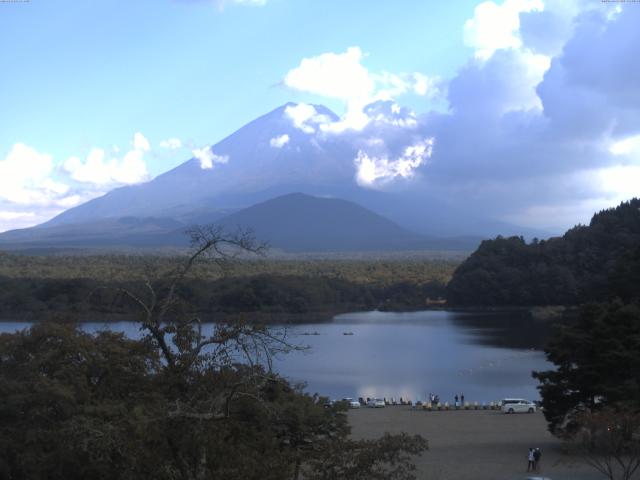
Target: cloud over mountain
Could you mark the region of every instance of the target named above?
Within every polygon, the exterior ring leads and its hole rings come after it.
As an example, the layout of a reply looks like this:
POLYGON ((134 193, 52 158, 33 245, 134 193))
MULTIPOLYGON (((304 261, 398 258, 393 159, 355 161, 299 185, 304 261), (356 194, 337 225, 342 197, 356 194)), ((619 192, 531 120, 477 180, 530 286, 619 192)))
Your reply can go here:
MULTIPOLYGON (((243 203, 245 195, 305 186, 315 195, 345 193, 356 196, 380 193, 402 200, 406 212, 419 206, 461 212, 467 216, 562 230, 579 220, 585 221, 593 211, 640 193, 640 66, 634 60, 639 39, 640 9, 627 5, 577 0, 506 0, 481 2, 457 23, 457 34, 467 47, 466 60, 451 67, 447 76, 434 75, 429 66, 431 44, 424 44, 424 60, 414 48, 394 67, 382 68, 390 58, 357 37, 340 38, 339 42, 304 45, 284 53, 271 77, 285 87, 270 90, 295 94, 300 101, 286 105, 211 147, 208 119, 219 120, 226 112, 217 111, 196 125, 206 125, 197 133, 158 127, 158 135, 135 134, 129 145, 120 149, 106 147, 112 140, 77 142, 73 148, 47 148, 11 137, 0 157, 0 229, 36 223, 66 208, 124 186, 127 192, 143 190, 134 186, 157 175, 160 183, 167 178, 165 170, 171 165, 179 175, 196 177, 198 187, 207 192, 207 201, 224 197, 225 205, 243 203), (325 99, 338 106, 337 115, 320 105, 325 99)), ((222 17, 280 15, 278 2, 269 2, 265 9, 235 9, 222 17)), ((266 104, 248 95, 232 106, 250 118, 266 104)), ((173 111, 201 111, 200 97, 182 106, 183 95, 176 95, 173 111)), ((197 75, 179 79, 189 85, 210 82, 197 75)), ((260 6, 267 1, 222 2, 260 6)), ((393 202, 381 200, 375 206, 381 211, 393 202)), ((234 88, 247 93, 250 84, 238 83, 234 88)), ((170 201, 159 194, 155 204, 170 201)), ((255 47, 247 39, 245 47, 250 51, 255 47)), ((36 134, 46 139, 46 128, 36 134)), ((208 8, 183 8, 189 12, 208 8)))
POLYGON ((421 77, 370 72, 364 65, 365 56, 360 48, 352 47, 341 53, 327 53, 305 59, 285 76, 284 84, 294 89, 344 101, 345 111, 340 120, 315 126, 319 136, 331 134, 348 140, 358 148, 354 161, 357 183, 364 187, 397 188, 397 181, 413 180, 402 187, 417 199, 447 198, 476 213, 491 211, 495 218, 538 227, 564 228, 577 220, 586 220, 593 210, 613 204, 629 196, 640 194, 640 132, 640 66, 629 60, 639 39, 640 10, 631 7, 599 8, 577 1, 507 0, 499 4, 490 1, 479 4, 464 26, 465 41, 476 53, 450 80, 434 82, 428 90, 446 95, 447 111, 428 111, 418 116, 396 104, 398 96, 420 90, 411 80, 421 77), (428 149, 417 157, 405 154, 428 138, 428 149))
MULTIPOLYGON (((552 3, 548 10, 533 8, 519 16, 522 23, 529 26, 528 34, 513 42, 469 62, 448 84, 449 113, 443 114, 426 114, 421 119, 421 128, 437 140, 433 158, 425 172, 429 188, 437 188, 445 195, 473 196, 476 208, 493 211, 504 219, 537 226, 567 225, 578 219, 586 220, 592 210, 616 203, 626 196, 640 193, 640 156, 634 154, 612 155, 610 148, 640 133, 640 99, 637 88, 640 70, 636 62, 629 62, 632 47, 640 41, 638 9, 624 8, 616 14, 599 10, 586 11, 577 15, 563 49, 552 58, 535 51, 541 51, 532 30, 538 16, 553 22, 554 17, 566 14, 564 8, 554 12, 552 3), (619 188, 623 184, 612 180, 622 172, 634 179, 635 188, 619 188), (527 42, 530 38, 534 44, 530 47, 527 42)), ((558 28, 558 36, 567 36, 567 28, 558 28)))

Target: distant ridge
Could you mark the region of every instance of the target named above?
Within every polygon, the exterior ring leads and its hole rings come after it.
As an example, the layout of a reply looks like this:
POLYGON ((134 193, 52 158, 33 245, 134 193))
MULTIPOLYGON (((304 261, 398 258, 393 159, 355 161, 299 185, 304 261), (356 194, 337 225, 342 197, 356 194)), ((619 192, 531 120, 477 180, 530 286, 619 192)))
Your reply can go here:
MULTIPOLYGON (((378 251, 471 250, 477 246, 479 239, 469 238, 439 238, 423 236, 406 230, 388 219, 352 202, 336 198, 322 198, 299 193, 291 193, 265 201, 215 220, 219 224, 230 230, 239 228, 252 229, 257 239, 268 242, 271 247, 288 252, 357 252, 378 251)), ((43 226, 39 228, 19 230, 0 234, 0 248, 51 248, 150 247, 187 247, 187 239, 184 232, 189 225, 172 219, 151 217, 146 218, 122 217, 80 223, 43 226)))

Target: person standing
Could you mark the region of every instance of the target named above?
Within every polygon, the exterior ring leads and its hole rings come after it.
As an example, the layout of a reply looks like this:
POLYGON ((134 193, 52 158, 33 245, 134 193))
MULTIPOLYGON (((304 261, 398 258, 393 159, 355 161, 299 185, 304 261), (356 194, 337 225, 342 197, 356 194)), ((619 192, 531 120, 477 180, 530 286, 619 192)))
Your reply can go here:
POLYGON ((540 448, 535 448, 534 453, 533 451, 534 459, 534 466, 535 472, 539 472, 540 470, 540 462, 542 454, 540 448))
POLYGON ((464 398, 465 398, 463 393, 460 394, 460 399, 462 407, 464 407, 464 398))
POLYGON ((458 409, 458 397, 457 393, 454 397, 454 401, 455 409, 458 409))
POLYGON ((534 472, 535 464, 534 448, 529 448, 528 455, 528 461, 527 472, 534 472))

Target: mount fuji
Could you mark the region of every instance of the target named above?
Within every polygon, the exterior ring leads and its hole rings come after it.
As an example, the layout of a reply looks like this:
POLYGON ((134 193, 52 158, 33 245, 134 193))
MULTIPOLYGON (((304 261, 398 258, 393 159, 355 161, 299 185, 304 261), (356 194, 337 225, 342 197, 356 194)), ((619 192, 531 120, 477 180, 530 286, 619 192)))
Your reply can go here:
MULTIPOLYGON (((321 125, 338 122, 340 117, 322 105, 302 105, 308 109, 303 118, 296 114, 301 106, 289 103, 255 119, 215 145, 195 152, 193 158, 145 183, 117 188, 100 197, 63 212, 49 221, 35 227, 0 233, 0 248, 16 245, 38 247, 147 246, 180 245, 184 228, 192 224, 217 222, 248 227, 273 238, 266 238, 272 245, 293 251, 314 250, 355 250, 473 249, 479 237, 487 234, 487 228, 503 234, 505 226, 483 219, 469 219, 464 212, 452 210, 436 198, 418 200, 398 189, 388 191, 366 187, 356 181, 358 172, 355 160, 364 142, 376 140, 370 131, 367 136, 320 134, 321 125), (338 219, 338 206, 351 212, 332 227, 331 218, 338 219), (291 216, 284 203, 306 205, 291 216), (310 229, 314 218, 323 218, 320 228, 310 229), (288 240, 282 235, 267 225, 279 225, 279 232, 288 232, 288 240), (347 224, 351 233, 344 235, 341 245, 340 230, 344 231, 347 224), (466 242, 451 237, 471 236, 466 242), (282 215, 289 216, 285 226, 282 222, 282 215), (241 213, 261 203, 260 208, 241 213), (304 195, 298 197, 289 195, 298 192, 304 195), (364 241, 373 236, 379 241, 364 241)), ((370 108, 386 107, 383 102, 370 108)))

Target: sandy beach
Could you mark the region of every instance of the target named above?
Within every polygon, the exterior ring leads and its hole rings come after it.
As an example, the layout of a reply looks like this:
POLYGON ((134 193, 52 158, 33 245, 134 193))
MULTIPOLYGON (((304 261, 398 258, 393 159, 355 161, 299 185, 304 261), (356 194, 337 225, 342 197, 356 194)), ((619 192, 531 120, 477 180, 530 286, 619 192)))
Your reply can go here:
POLYGON ((505 415, 498 411, 440 411, 430 412, 403 406, 376 409, 366 408, 350 410, 349 419, 352 426, 352 435, 356 438, 376 438, 385 432, 419 434, 429 441, 429 450, 416 460, 419 479, 440 480, 507 480, 526 479, 537 474, 526 473, 528 447, 538 447, 542 449, 543 455, 538 475, 554 480, 601 480, 602 476, 582 462, 581 458, 564 453, 563 443, 548 432, 542 413, 505 415))

